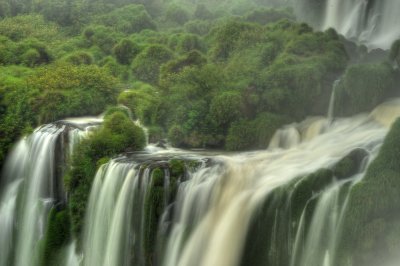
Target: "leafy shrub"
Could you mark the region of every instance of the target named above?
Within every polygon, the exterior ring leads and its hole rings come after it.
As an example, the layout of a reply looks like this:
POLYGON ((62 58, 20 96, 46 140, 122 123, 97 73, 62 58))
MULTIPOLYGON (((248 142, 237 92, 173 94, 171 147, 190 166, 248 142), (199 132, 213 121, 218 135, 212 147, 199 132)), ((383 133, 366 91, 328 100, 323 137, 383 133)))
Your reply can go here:
POLYGON ((57 208, 53 208, 50 212, 48 219, 48 224, 45 236, 45 240, 44 247, 42 263, 41 265, 47 266, 48 265, 54 265, 58 259, 56 255, 60 252, 61 248, 68 244, 71 238, 70 218, 68 209, 61 210, 57 210, 57 208))
POLYGON ((371 110, 373 108, 387 98, 391 96, 395 80, 394 73, 390 65, 386 64, 366 64, 362 65, 351 65, 346 71, 337 88, 336 95, 337 98, 335 106, 335 114, 342 115, 350 115, 371 110))
POLYGON ((46 41, 46 42, 55 40, 56 38, 60 38, 59 29, 55 24, 51 23, 45 21, 42 16, 38 15, 20 15, 18 16, 4 19, 0 21, 0 35, 6 36, 14 41, 19 41, 26 38, 35 38, 41 41, 46 41))
POLYGON ((56 120, 67 116, 92 115, 98 114, 109 104, 115 102, 118 89, 118 82, 104 70, 94 65, 83 65, 77 66, 66 64, 56 64, 42 69, 33 75, 28 81, 29 86, 37 89, 42 93, 31 104, 33 109, 39 115, 39 123, 44 123, 56 120))
POLYGON ((69 204, 71 212, 72 229, 75 235, 80 238, 88 199, 92 182, 95 174, 99 159, 100 161, 126 151, 142 150, 146 144, 145 135, 142 129, 134 124, 132 120, 124 113, 119 111, 115 111, 105 116, 103 125, 88 138, 81 143, 77 148, 72 160, 72 169, 65 179, 68 190, 70 194, 70 199, 69 204))
POLYGON ((159 77, 160 69, 160 65, 172 59, 174 54, 169 49, 164 46, 160 45, 150 45, 145 48, 134 60, 132 64, 133 73, 135 77, 142 81, 147 82, 151 84, 157 84, 159 77))
POLYGON ((178 5, 172 4, 173 5, 169 5, 166 11, 165 15, 165 19, 168 23, 169 22, 175 23, 179 25, 182 25, 189 20, 189 15, 187 11, 178 5))
POLYGON ((207 35, 211 29, 212 25, 213 24, 209 21, 195 20, 191 20, 184 24, 184 26, 185 30, 190 33, 195 34, 202 36, 207 35))
POLYGON ((243 119, 232 123, 227 136, 225 146, 229 150, 239 150, 260 149, 264 149, 268 147, 270 141, 277 129, 290 121, 287 117, 282 116, 270 113, 261 113, 253 120, 245 120, 243 119))
POLYGON ((113 53, 117 60, 120 64, 129 65, 132 61, 135 56, 139 53, 140 49, 137 44, 128 39, 122 39, 113 49, 113 53))
POLYGON ((165 64, 161 67, 161 80, 166 80, 170 77, 169 76, 180 72, 186 67, 193 66, 197 66, 201 67, 207 63, 207 59, 199 52, 195 50, 194 50, 174 60, 171 60, 165 64))
POLYGON ((146 84, 136 83, 134 89, 126 90, 122 92, 118 97, 118 103, 122 104, 128 107, 132 112, 134 118, 139 120, 146 125, 152 125, 157 124, 160 122, 158 118, 158 111, 161 99, 160 98, 159 93, 155 88, 150 85, 146 84))
POLYGON ((216 125, 219 128, 221 128, 226 131, 230 123, 239 119, 241 115, 242 105, 242 98, 239 92, 232 91, 230 92, 224 92, 214 97, 210 105, 210 113, 209 111, 210 118, 216 125))
POLYGON ((260 42, 263 38, 262 33, 262 28, 256 24, 252 24, 243 22, 239 22, 234 20, 231 20, 223 24, 215 27, 210 31, 209 38, 211 38, 213 45, 211 48, 211 53, 214 59, 227 59, 232 52, 239 49, 255 45, 260 42))
POLYGON ((288 19, 293 20, 295 19, 292 13, 288 10, 278 10, 272 9, 263 8, 259 9, 253 10, 244 15, 244 20, 248 22, 259 23, 257 24, 265 25, 271 23, 276 22, 282 19, 288 19))
POLYGON ((155 24, 143 5, 137 5, 131 4, 114 10, 104 15, 99 16, 96 20, 97 24, 101 24, 114 29, 114 30, 128 34, 136 33, 146 29, 150 29, 155 30, 157 25, 155 24))
POLYGON ((85 51, 76 51, 78 52, 73 52, 73 53, 66 56, 65 60, 70 63, 74 65, 89 65, 93 63, 94 61, 94 60, 91 54, 85 51))
POLYGON ((204 20, 210 20, 214 18, 214 14, 206 7, 206 5, 200 3, 196 5, 194 13, 194 17, 197 19, 204 20))
POLYGON ((119 38, 119 34, 114 32, 112 28, 103 26, 89 26, 83 31, 83 35, 88 43, 88 46, 98 46, 104 54, 111 54, 112 52, 113 47, 117 44, 117 39, 119 38))
POLYGON ((244 120, 239 120, 241 121, 236 121, 231 124, 228 134, 226 138, 225 147, 228 150, 241 150, 250 149, 253 143, 252 142, 252 138, 255 134, 255 130, 252 126, 254 125, 250 122, 252 121, 244 120))
POLYGON ((168 139, 174 147, 180 147, 184 145, 184 133, 182 127, 181 127, 178 125, 174 125, 172 126, 171 126, 168 132, 168 139))

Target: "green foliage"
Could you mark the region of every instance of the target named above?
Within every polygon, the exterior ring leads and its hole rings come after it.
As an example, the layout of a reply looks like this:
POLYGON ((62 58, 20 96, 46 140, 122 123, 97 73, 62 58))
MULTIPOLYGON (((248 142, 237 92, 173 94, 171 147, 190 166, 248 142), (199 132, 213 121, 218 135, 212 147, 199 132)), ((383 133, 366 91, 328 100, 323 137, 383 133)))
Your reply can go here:
POLYGON ((330 184, 332 184, 334 176, 332 171, 328 169, 321 169, 313 173, 301 178, 295 185, 295 188, 293 192, 291 200, 292 204, 292 210, 295 217, 299 218, 307 203, 315 194, 320 192, 324 189, 330 184))
POLYGON ((397 65, 400 65, 400 39, 394 42, 391 47, 390 52, 389 58, 393 61, 397 63, 397 65))
POLYGON ((89 65, 93 63, 94 61, 94 60, 91 54, 85 51, 79 51, 75 52, 72 52, 74 53, 70 54, 65 58, 66 62, 70 63, 74 65, 89 65))
POLYGON ((371 265, 379 265, 385 262, 385 259, 396 258, 398 254, 395 250, 400 248, 399 243, 390 240, 390 236, 398 232, 400 217, 399 213, 400 199, 400 195, 398 192, 400 188, 400 165, 398 155, 400 151, 400 143, 399 139, 400 129, 400 120, 398 119, 392 126, 377 157, 370 165, 364 178, 358 183, 352 187, 347 208, 344 217, 342 237, 338 247, 340 247, 338 259, 339 265, 344 261, 351 261, 354 266, 373 264, 371 265))
POLYGON ((124 114, 128 117, 132 119, 132 115, 131 110, 127 107, 123 105, 118 105, 120 106, 112 106, 107 108, 104 114, 104 117, 107 117, 115 113, 120 112, 124 114))
POLYGON ((43 0, 39 2, 37 9, 41 10, 40 11, 47 20, 55 22, 61 26, 65 27, 70 26, 79 26, 85 19, 83 11, 79 5, 78 1, 60 0, 43 0))
POLYGON ((335 177, 339 179, 349 178, 353 176, 355 174, 359 172, 363 162, 368 156, 368 152, 363 149, 356 149, 352 151, 338 162, 335 166, 333 170, 335 177))
POLYGON ((43 257, 41 265, 45 266, 50 265, 55 265, 58 259, 56 255, 60 252, 60 249, 68 244, 71 238, 70 218, 68 209, 60 210, 60 211, 53 207, 50 212, 48 219, 48 224, 45 236, 44 249, 43 253, 43 257))
POLYGON ((215 123, 217 127, 224 129, 222 130, 227 130, 227 128, 232 122, 237 120, 241 117, 242 103, 242 98, 239 92, 235 91, 231 91, 229 92, 224 92, 213 98, 213 99, 210 105, 210 110, 209 115, 211 120, 215 123))
MULTIPOLYGON (((39 123, 50 122, 67 116, 96 115, 114 103, 118 94, 118 102, 130 108, 134 117, 153 130, 151 139, 160 140, 167 131, 172 143, 184 147, 212 147, 219 148, 228 147, 237 136, 234 129, 251 126, 240 133, 252 140, 237 139, 244 144, 231 144, 238 149, 265 148, 273 131, 285 121, 299 120, 308 115, 324 115, 332 83, 343 71, 347 62, 347 56, 336 32, 331 29, 323 33, 313 31, 307 25, 294 23, 291 10, 266 9, 262 3, 255 5, 240 0, 221 3, 207 2, 197 4, 176 2, 168 4, 158 0, 146 1, 95 1, 83 2, 76 0, 45 0, 29 3, 23 0, 21 10, 13 7, 16 13, 32 11, 32 15, 21 15, 0 21, 0 63, 4 65, 23 64, 36 69, 31 76, 13 84, 14 77, 10 75, 7 80, 16 91, 26 92, 26 96, 18 96, 10 91, 6 97, 16 99, 16 105, 8 101, 2 104, 3 112, 7 113, 2 119, 4 132, 15 132, 12 137, 6 137, 5 144, 39 123), (18 119, 10 112, 15 109, 15 113, 30 119, 18 119), (276 113, 281 119, 271 119, 276 113), (231 16, 230 11, 240 16, 231 16)), ((13 12, 7 8, 3 14, 10 16, 13 12)))
POLYGON ((160 124, 160 119, 158 110, 161 103, 161 100, 159 95, 159 91, 150 85, 142 83, 136 83, 133 89, 126 90, 122 92, 118 97, 118 103, 122 104, 128 107, 132 112, 134 118, 139 120, 146 125, 153 125, 160 124))
POLYGON ((114 31, 111 27, 99 26, 92 26, 88 27, 84 30, 83 35, 85 38, 87 42, 89 47, 92 46, 96 46, 100 48, 103 53, 107 54, 111 54, 112 52, 113 47, 117 44, 117 39, 118 39, 120 35, 119 34, 114 32, 114 31))
POLYGON ((275 132, 279 128, 290 121, 287 117, 274 114, 270 113, 261 113, 253 120, 242 120, 234 121, 231 125, 228 132, 225 145, 226 149, 231 150, 239 150, 260 149, 264 149, 268 147, 269 143, 275 132))
POLYGON ((117 81, 109 75, 106 71, 93 65, 81 65, 77 66, 66 64, 57 64, 50 67, 42 69, 28 80, 28 86, 38 89, 41 93, 32 105, 39 117, 39 122, 44 123, 56 120, 66 116, 95 115, 100 113, 109 104, 115 102, 115 95, 117 91, 117 81))
POLYGON ((137 44, 128 39, 122 39, 113 49, 113 53, 120 64, 129 65, 132 61, 135 56, 139 53, 140 49, 137 44))
POLYGON ((159 78, 160 66, 161 64, 165 63, 173 58, 173 53, 169 49, 164 46, 160 45, 150 45, 145 48, 133 61, 132 66, 133 73, 139 80, 153 84, 157 84, 159 78))
POLYGON ((168 22, 177 23, 175 24, 182 25, 189 20, 189 15, 187 11, 183 8, 177 5, 173 4, 172 4, 168 6, 168 7, 165 14, 165 20, 168 22))
POLYGON ((19 41, 26 38, 35 38, 42 41, 52 41, 56 39, 61 37, 59 33, 59 29, 55 24, 51 23, 45 21, 42 16, 38 15, 23 15, 10 18, 6 18, 0 21, 0 35, 6 36, 14 41, 19 41))
POLYGON ((226 139, 225 148, 229 150, 244 150, 249 149, 252 145, 252 138, 255 134, 255 129, 251 126, 253 126, 253 122, 246 120, 240 120, 232 123, 229 129, 228 135, 227 135, 226 139))
POLYGON ((209 38, 211 38, 213 43, 213 47, 211 49, 212 58, 225 60, 229 57, 231 53, 237 50, 253 46, 259 42, 263 39, 262 28, 256 24, 252 24, 243 22, 239 22, 235 20, 231 20, 221 25, 213 28, 211 32, 209 38))
POLYGON ((115 110, 108 112, 100 129, 96 130, 88 139, 83 140, 81 144, 77 147, 76 151, 73 156, 71 170, 65 178, 67 189, 70 195, 69 204, 71 212, 72 229, 75 235, 80 238, 88 199, 92 182, 98 166, 105 162, 109 158, 123 152, 143 149, 146 143, 145 135, 142 129, 134 124, 133 122, 125 112, 115 110))
POLYGON ((278 10, 272 9, 262 8, 260 9, 252 10, 244 15, 244 20, 248 22, 258 23, 259 24, 264 25, 284 19, 288 19, 293 20, 295 19, 293 15, 290 11, 291 10, 284 9, 286 10, 278 10))
POLYGON ((172 145, 176 147, 180 147, 184 145, 184 139, 185 135, 183 130, 181 126, 177 125, 174 125, 170 127, 168 133, 168 139, 171 143, 172 145))
POLYGON ((184 53, 189 52, 193 50, 204 51, 205 47, 205 45, 201 38, 198 35, 194 34, 183 34, 179 33, 179 34, 172 35, 169 39, 169 43, 168 43, 170 48, 175 50, 180 53, 184 53))
POLYGON ((192 66, 200 66, 200 67, 206 64, 207 63, 207 59, 199 52, 195 50, 173 60, 168 61, 168 63, 164 64, 161 68, 161 80, 168 80, 170 76, 172 76, 182 71, 185 67, 192 66))
POLYGON ((391 66, 385 63, 378 64, 373 64, 355 65, 349 66, 339 84, 337 88, 336 95, 335 114, 342 115, 350 115, 371 110, 373 108, 384 100, 392 95, 395 82, 395 74, 391 66))
POLYGON ((32 99, 37 96, 38 92, 37 90, 26 86, 25 78, 31 74, 32 70, 28 68, 20 66, 9 66, 7 67, 0 67, 0 167, 4 160, 8 150, 15 141, 30 128, 34 127, 36 124, 35 114, 30 106, 32 99))
POLYGON ((183 177, 186 167, 185 169, 185 164, 183 160, 177 159, 173 159, 169 161, 170 176, 175 179, 179 179, 179 178, 183 177))
POLYGON ((144 229, 144 240, 143 247, 145 252, 146 260, 146 265, 153 265, 152 260, 155 255, 156 247, 157 232, 158 224, 163 213, 164 207, 164 193, 165 193, 163 185, 164 183, 164 171, 160 168, 155 168, 152 172, 150 185, 146 193, 144 207, 145 214, 144 221, 145 228, 144 229))
POLYGON ((190 33, 200 35, 198 36, 203 36, 209 33, 210 29, 211 31, 212 24, 210 21, 194 20, 193 20, 186 22, 184 26, 186 31, 190 33))
POLYGON ((150 29, 155 30, 157 25, 155 24, 143 5, 136 5, 132 4, 114 10, 104 15, 99 16, 95 21, 99 24, 101 24, 123 33, 128 34, 136 33, 146 29, 150 29))

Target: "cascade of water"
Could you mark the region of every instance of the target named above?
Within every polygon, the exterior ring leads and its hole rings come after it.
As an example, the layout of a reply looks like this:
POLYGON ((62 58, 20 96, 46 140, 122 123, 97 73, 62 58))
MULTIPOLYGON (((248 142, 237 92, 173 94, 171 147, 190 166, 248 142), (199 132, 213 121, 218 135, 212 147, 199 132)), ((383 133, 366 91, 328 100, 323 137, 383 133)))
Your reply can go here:
MULTIPOLYGON (((400 29, 398 26, 400 22, 400 17, 398 13, 400 9, 400 2, 396 0, 383 0, 379 1, 367 0, 325 0, 318 4, 324 7, 325 11, 317 9, 315 12, 321 12, 318 17, 321 19, 314 21, 308 21, 320 30, 323 30, 331 27, 336 29, 340 33, 351 39, 355 39, 366 44, 371 48, 379 48, 388 49, 394 40, 400 38, 400 29)), ((310 16, 309 12, 304 12, 304 10, 314 10, 309 8, 310 5, 316 5, 315 1, 306 0, 299 3, 295 2, 295 6, 299 17, 305 20, 310 16)))
MULTIPOLYGON (((10 183, 5 189, 7 198, 2 199, 2 204, 16 200, 20 202, 21 208, 17 209, 15 204, 11 210, 3 216, 7 220, 18 221, 16 236, 11 233, 0 235, 1 238, 11 237, 12 239, 4 239, 0 242, 15 242, 15 247, 18 255, 15 259, 15 265, 31 265, 38 259, 36 256, 38 247, 37 242, 43 234, 44 225, 47 219, 47 213, 51 205, 51 201, 56 197, 55 184, 55 171, 54 167, 55 159, 55 149, 58 136, 64 129, 63 127, 57 127, 50 125, 37 130, 29 137, 24 139, 19 143, 5 167, 5 175, 10 183), (16 190, 17 184, 20 184, 16 190)), ((8 258, 9 254, 1 254, 0 257, 8 258)), ((12 232, 13 228, 6 228, 12 232)), ((3 252, 3 248, 0 248, 1 252, 3 252)))
MULTIPOLYGON (((345 154, 355 148, 362 147, 369 149, 380 144, 387 130, 372 122, 368 123, 365 117, 359 120, 344 120, 335 122, 327 133, 322 135, 291 149, 283 150, 262 152, 234 157, 223 157, 224 165, 222 171, 219 166, 215 169, 197 172, 190 181, 179 191, 177 203, 179 210, 174 223, 163 265, 169 266, 176 265, 239 265, 241 253, 246 241, 246 235, 250 222, 250 218, 266 197, 276 189, 285 185, 297 176, 315 171, 321 168, 330 166, 337 161, 339 154, 345 154), (200 210, 201 215, 193 217, 194 210, 200 210), (199 200, 204 196, 206 200, 199 200), (191 232, 188 238, 187 233, 191 232)), ((330 193, 324 194, 319 203, 316 212, 319 217, 326 216, 330 210, 335 208, 334 200, 338 195, 337 188, 333 188, 330 193)), ((317 236, 309 236, 306 247, 310 251, 317 241, 322 241, 317 232, 317 236)), ((314 226, 319 226, 321 231, 326 230, 325 224, 318 223, 318 218, 315 218, 314 226)), ((337 217, 327 218, 332 220, 328 227, 332 230, 336 225, 337 217)), ((283 241, 281 237, 275 236, 275 242, 283 241)), ((329 255, 325 255, 324 260, 329 263, 329 255)), ((294 243, 289 241, 288 245, 294 248, 294 243)), ((304 263, 308 262, 308 258, 304 258, 304 263)))
POLYGON ((66 123, 58 122, 54 124, 45 125, 35 130, 34 133, 18 142, 8 158, 4 167, 3 182, 1 187, 0 208, 0 266, 14 266, 39 265, 40 242, 46 227, 48 212, 54 204, 65 200, 61 178, 63 173, 63 169, 68 156, 66 142, 72 148, 72 143, 77 143, 84 134, 83 131, 70 126, 71 122, 66 123))
POLYGON ((84 256, 84 265, 129 265, 131 253, 130 242, 135 242, 138 236, 129 234, 133 231, 130 225, 133 209, 133 199, 138 197, 134 194, 138 191, 142 191, 138 188, 139 184, 138 174, 134 169, 134 165, 127 163, 118 163, 113 161, 107 165, 101 168, 96 175, 90 196, 85 231, 84 256))
MULTIPOLYGON (((393 110, 400 115, 399 100, 393 100, 375 109, 370 115, 335 120, 327 127, 327 120, 323 118, 310 119, 287 127, 272 140, 271 147, 284 149, 273 149, 230 156, 215 156, 215 163, 202 167, 177 184, 177 191, 172 206, 168 189, 174 181, 161 158, 152 169, 147 160, 143 165, 133 158, 116 158, 100 168, 95 177, 90 196, 85 222, 82 260, 74 254, 74 244, 66 248, 64 265, 75 266, 81 263, 86 266, 109 265, 148 265, 150 259, 152 264, 170 266, 187 266, 219 265, 224 266, 249 265, 247 259, 255 260, 251 265, 258 265, 252 250, 251 242, 263 244, 256 248, 269 247, 255 254, 263 254, 262 261, 273 265, 310 266, 334 266, 336 236, 340 230, 341 219, 349 186, 361 176, 363 168, 354 176, 342 181, 329 179, 320 190, 312 192, 299 208, 298 194, 304 180, 313 180, 311 174, 322 168, 332 168, 341 158, 352 150, 361 148, 369 152, 371 161, 379 148, 387 131, 387 127, 394 119, 393 110), (163 193, 155 196, 161 204, 153 207, 151 202, 154 190, 153 170, 156 166, 164 170, 163 193), (157 247, 161 250, 149 249, 149 245, 155 245, 149 237, 149 229, 155 229, 148 223, 155 223, 151 214, 154 208, 162 214, 159 223, 157 247), (261 214, 266 216, 262 218, 262 231, 256 226, 261 214), (262 236, 261 240, 252 240, 256 234, 262 236)), ((77 141, 85 134, 71 129, 65 135, 67 125, 45 125, 20 142, 14 150, 5 168, 5 186, 1 192, 0 215, 0 266, 13 265, 37 265, 38 243, 44 231, 47 213, 57 198, 57 172, 55 168, 57 145, 69 137, 69 142, 77 141)), ((161 157, 168 156, 168 150, 161 157)))

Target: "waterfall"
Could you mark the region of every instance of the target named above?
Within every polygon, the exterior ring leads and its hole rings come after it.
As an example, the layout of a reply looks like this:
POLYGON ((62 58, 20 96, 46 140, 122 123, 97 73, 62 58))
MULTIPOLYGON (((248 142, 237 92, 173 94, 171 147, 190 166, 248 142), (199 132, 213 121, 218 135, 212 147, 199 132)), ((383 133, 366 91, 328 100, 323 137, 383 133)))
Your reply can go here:
POLYGON ((87 133, 86 126, 81 125, 75 121, 61 122, 45 125, 37 129, 29 136, 24 138, 18 142, 8 158, 4 167, 3 182, 0 188, 0 266, 16 266, 39 265, 40 241, 44 234, 49 211, 56 203, 65 202, 65 198, 62 181, 62 176, 68 156, 68 144, 72 148, 72 144, 77 142, 87 133), (79 129, 80 125, 85 129, 79 129))
MULTIPOLYGON (((166 200, 168 193, 164 193, 161 208, 162 215, 155 230, 158 237, 150 254, 147 248, 148 221, 147 210, 154 208, 149 201, 149 194, 154 185, 153 170, 158 167, 164 169, 164 190, 169 187, 168 160, 177 156, 175 151, 165 151, 160 155, 138 154, 132 157, 116 158, 100 168, 96 175, 90 196, 84 231, 83 265, 137 265, 192 266, 215 265, 227 266, 246 265, 266 265, 317 266, 336 266, 334 261, 337 241, 350 187, 362 178, 368 165, 375 157, 388 130, 381 121, 380 117, 385 117, 389 107, 399 110, 398 100, 376 108, 372 114, 334 120, 327 127, 327 118, 311 118, 290 127, 298 133, 285 135, 285 139, 292 144, 284 147, 276 146, 267 150, 233 155, 212 156, 213 163, 204 164, 196 170, 188 173, 187 177, 178 184, 176 195, 173 201, 166 200), (355 173, 344 176, 333 170, 343 157, 354 151, 364 154, 355 173), (315 182, 315 187, 306 198, 302 198, 309 182, 315 182)), ((209 158, 210 155, 199 155, 195 158, 209 158)), ((187 154, 183 153, 178 156, 188 158, 187 154)))
POLYGON ((400 16, 398 15, 400 10, 400 2, 396 0, 383 0, 379 1, 367 0, 328 0, 322 1, 321 7, 315 10, 310 7, 317 5, 315 1, 309 0, 305 0, 295 4, 298 17, 310 23, 319 30, 324 30, 331 27, 336 29, 340 33, 350 39, 356 40, 369 46, 369 48, 379 48, 388 49, 395 40, 400 38, 400 29, 398 26, 400 23, 400 16), (310 17, 318 17, 318 19, 309 20, 310 17), (319 14, 310 14, 310 10, 319 14))
MULTIPOLYGON (((231 266, 240 264, 242 251, 247 246, 252 245, 258 232, 249 233, 251 240, 245 241, 251 222, 251 218, 263 204, 264 200, 274 193, 277 189, 285 186, 299 176, 314 172, 318 169, 330 166, 336 162, 340 156, 355 148, 362 147, 371 151, 378 147, 385 135, 386 130, 373 122, 367 123, 366 117, 362 119, 354 119, 338 121, 333 124, 329 131, 311 140, 289 149, 254 153, 231 157, 222 157, 224 164, 223 170, 215 169, 196 173, 186 186, 181 188, 178 197, 179 215, 175 218, 166 257, 163 264, 168 266, 177 265, 218 265, 231 266), (199 209, 200 215, 192 217, 199 209), (189 237, 185 236, 188 231, 192 232, 189 237), (204 196, 207 201, 201 200, 204 196)), ((314 219, 314 223, 321 227, 320 232, 326 230, 325 223, 320 223, 321 216, 329 215, 329 208, 336 206, 332 203, 337 195, 337 191, 328 194, 324 194, 315 213, 318 217, 314 219)), ((269 239, 263 237, 264 247, 266 242, 278 248, 285 238, 276 236, 269 239)), ((313 247, 318 239, 317 235, 309 238, 309 250, 313 251, 313 247)), ((278 214, 276 226, 291 225, 290 220, 280 220, 278 214)), ((281 232, 266 220, 262 219, 264 226, 272 229, 276 233, 281 232)), ((288 242, 290 249, 294 248, 294 238, 288 242)), ((258 251, 257 254, 265 254, 275 249, 258 251)), ((303 265, 307 265, 308 260, 305 256, 303 265)), ((332 220, 330 227, 335 229, 335 224, 332 220)), ((275 259, 271 265, 280 265, 275 259)), ((243 263, 243 265, 258 265, 251 263, 243 263)), ((291 253, 279 254, 288 257, 291 253)))
MULTIPOLYGON (((309 118, 302 122, 288 125, 277 131, 268 150, 227 155, 193 154, 177 150, 165 150, 152 153, 134 153, 115 158, 98 169, 92 185, 83 229, 82 249, 76 254, 75 240, 61 252, 60 265, 70 266, 147 265, 180 266, 201 266, 216 265, 225 266, 254 265, 335 266, 337 246, 350 189, 362 179, 370 162, 376 157, 390 125, 400 113, 400 99, 394 99, 379 106, 371 113, 348 118, 329 119, 321 117, 309 118), (339 166, 344 157, 358 160, 352 171, 344 174, 339 166), (177 175, 175 160, 181 161, 185 170, 177 175)), ((55 165, 64 166, 75 144, 86 135, 95 124, 89 125, 63 121, 43 126, 17 144, 6 163, 0 202, 0 266, 12 266, 39 265, 40 241, 45 231, 48 213, 55 204, 66 200, 60 181, 63 171, 55 165)))
POLYGON ((135 193, 138 189, 139 184, 134 165, 126 164, 119 164, 113 161, 106 166, 103 166, 98 172, 95 178, 90 197, 85 232, 84 255, 84 265, 129 265, 129 259, 131 255, 130 242, 141 238, 137 235, 130 235, 133 229, 129 226, 134 209, 132 198, 136 198, 135 193))

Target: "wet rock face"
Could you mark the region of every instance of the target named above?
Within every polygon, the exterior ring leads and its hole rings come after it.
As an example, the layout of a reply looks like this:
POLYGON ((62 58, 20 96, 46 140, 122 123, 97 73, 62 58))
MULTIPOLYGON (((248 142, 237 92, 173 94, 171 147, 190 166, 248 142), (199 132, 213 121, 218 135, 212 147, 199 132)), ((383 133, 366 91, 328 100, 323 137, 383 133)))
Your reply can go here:
POLYGON ((54 151, 54 165, 50 167, 52 167, 54 174, 54 181, 49 188, 50 191, 54 191, 54 199, 56 203, 65 204, 67 200, 67 196, 65 191, 64 186, 63 178, 67 170, 68 166, 68 162, 71 151, 70 150, 72 146, 76 140, 70 138, 74 137, 69 133, 74 130, 78 130, 84 132, 91 128, 97 127, 101 123, 94 121, 89 121, 86 123, 81 122, 79 123, 73 121, 65 120, 61 120, 53 123, 55 127, 63 129, 61 133, 57 136, 57 139, 54 151))
POLYGON ((340 180, 349 178, 360 172, 363 162, 367 159, 369 155, 367 151, 363 149, 359 148, 352 151, 340 160, 333 168, 333 173, 336 178, 340 180))

